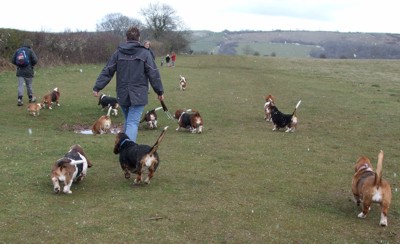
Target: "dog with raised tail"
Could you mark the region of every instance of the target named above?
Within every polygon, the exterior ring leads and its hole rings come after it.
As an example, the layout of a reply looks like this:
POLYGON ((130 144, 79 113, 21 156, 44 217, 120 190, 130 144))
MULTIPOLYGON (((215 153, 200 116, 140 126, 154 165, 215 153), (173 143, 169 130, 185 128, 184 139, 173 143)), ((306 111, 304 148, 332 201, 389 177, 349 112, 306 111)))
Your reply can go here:
POLYGON ((176 130, 177 131, 179 131, 181 127, 187 130, 188 130, 192 133, 198 133, 198 134, 202 133, 203 127, 203 120, 200 114, 197 110, 187 109, 188 110, 178 109, 177 111, 176 109, 174 116, 178 121, 178 126, 176 130))
POLYGON ((132 173, 137 175, 134 181, 134 184, 140 184, 142 181, 142 175, 147 174, 147 176, 144 181, 144 183, 149 184, 160 162, 160 159, 157 150, 166 133, 168 126, 166 126, 161 133, 154 145, 150 147, 149 145, 141 145, 134 142, 130 140, 126 134, 121 132, 117 134, 115 141, 114 150, 113 149, 114 154, 119 154, 119 159, 120 165, 122 169, 125 173, 125 178, 130 179, 132 173))
POLYGON ((112 109, 111 105, 108 110, 107 115, 102 115, 92 126, 92 132, 95 136, 97 134, 110 133, 111 131, 111 119, 110 114, 112 109))
POLYGON ((48 109, 52 109, 52 104, 55 102, 57 106, 60 106, 59 100, 60 98, 60 91, 58 87, 55 87, 52 92, 45 95, 42 100, 42 106, 44 109, 47 105, 48 109))
POLYGON ((271 119, 274 125, 273 130, 273 131, 278 130, 281 128, 287 128, 285 132, 294 132, 297 127, 298 122, 298 118, 296 116, 296 111, 299 106, 301 102, 301 100, 300 100, 295 107, 295 108, 292 114, 285 114, 279 111, 277 107, 273 104, 270 106, 271 112, 271 119))
POLYGON ((104 94, 101 94, 99 97, 98 105, 101 105, 102 109, 112 107, 113 114, 116 116, 118 115, 118 111, 119 105, 117 99, 114 97, 108 96, 104 94))
POLYGON ((381 207, 380 226, 387 226, 388 224, 387 218, 392 196, 391 189, 389 182, 383 179, 382 174, 383 162, 384 156, 384 152, 381 150, 378 155, 378 158, 376 172, 373 171, 372 165, 368 157, 364 156, 359 157, 354 167, 355 172, 352 178, 352 192, 358 207, 362 203, 362 212, 358 214, 358 218, 366 218, 368 214, 373 203, 378 203, 381 207))
POLYGON ((55 193, 59 193, 61 190, 60 182, 64 182, 63 192, 67 194, 71 194, 72 192, 70 188, 73 182, 79 182, 83 180, 86 176, 88 168, 92 167, 92 163, 88 159, 83 149, 79 144, 76 144, 71 146, 69 151, 61 158, 56 161, 53 166, 51 172, 51 178, 53 185, 53 189, 55 193))
POLYGON ((153 129, 157 128, 158 121, 157 119, 157 115, 156 111, 163 109, 161 108, 163 107, 158 107, 156 108, 146 112, 143 117, 140 121, 140 123, 145 122, 146 122, 148 130, 149 129, 153 129))
POLYGON ((181 75, 180 74, 179 86, 181 91, 185 91, 187 86, 187 82, 186 78, 181 75))

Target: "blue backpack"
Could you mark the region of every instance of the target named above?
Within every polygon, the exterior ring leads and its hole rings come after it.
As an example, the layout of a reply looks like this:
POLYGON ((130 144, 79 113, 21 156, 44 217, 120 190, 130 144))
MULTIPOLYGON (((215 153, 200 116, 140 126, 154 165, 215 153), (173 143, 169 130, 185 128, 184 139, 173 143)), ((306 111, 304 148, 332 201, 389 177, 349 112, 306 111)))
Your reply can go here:
POLYGON ((28 66, 30 64, 30 60, 29 53, 26 49, 22 48, 21 48, 17 50, 15 64, 16 62, 17 66, 24 67, 28 66))

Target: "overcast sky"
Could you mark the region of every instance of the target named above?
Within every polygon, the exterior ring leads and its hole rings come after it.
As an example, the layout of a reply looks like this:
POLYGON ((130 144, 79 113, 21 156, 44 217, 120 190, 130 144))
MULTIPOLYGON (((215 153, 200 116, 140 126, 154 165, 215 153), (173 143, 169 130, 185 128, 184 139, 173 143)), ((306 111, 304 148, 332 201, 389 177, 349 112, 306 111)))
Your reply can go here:
POLYGON ((78 0, 51 1, 39 0, 34 1, 19 0, 3 2, 0 20, 0 27, 31 31, 62 32, 67 31, 96 31, 96 25, 109 13, 120 13, 128 17, 138 19, 144 22, 139 10, 148 7, 149 3, 165 3, 174 9, 189 30, 209 30, 217 32, 225 30, 235 31, 246 30, 261 30, 265 31, 280 30, 295 30, 357 32, 400 33, 400 14, 395 0, 267 0, 228 0, 224 1, 212 0, 193 1, 189 0, 107 0, 78 0))

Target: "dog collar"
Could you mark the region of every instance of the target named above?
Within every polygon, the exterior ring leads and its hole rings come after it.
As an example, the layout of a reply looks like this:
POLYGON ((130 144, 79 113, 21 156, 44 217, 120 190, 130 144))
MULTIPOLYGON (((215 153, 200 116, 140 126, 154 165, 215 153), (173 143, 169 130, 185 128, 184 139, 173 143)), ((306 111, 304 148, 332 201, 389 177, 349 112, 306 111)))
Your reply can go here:
POLYGON ((125 142, 130 141, 132 141, 128 138, 126 139, 124 139, 120 144, 120 149, 122 147, 125 142))
POLYGON ((366 169, 366 171, 372 171, 372 169, 368 166, 369 165, 365 163, 365 164, 361 166, 358 170, 359 171, 366 169))

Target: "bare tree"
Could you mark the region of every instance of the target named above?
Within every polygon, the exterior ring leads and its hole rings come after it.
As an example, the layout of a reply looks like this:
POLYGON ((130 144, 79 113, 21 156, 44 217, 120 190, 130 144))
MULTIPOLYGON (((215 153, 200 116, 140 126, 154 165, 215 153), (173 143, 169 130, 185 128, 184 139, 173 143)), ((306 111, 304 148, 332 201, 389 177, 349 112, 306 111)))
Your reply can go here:
POLYGON ((161 3, 152 4, 150 3, 148 7, 140 10, 139 13, 145 17, 146 27, 152 31, 154 39, 158 39, 163 36, 164 33, 171 31, 178 31, 183 28, 184 25, 179 16, 176 15, 176 11, 173 8, 166 4, 159 4, 161 3))
POLYGON ((113 13, 105 16, 102 20, 102 22, 96 25, 96 30, 99 31, 107 31, 111 32, 120 36, 125 36, 125 34, 127 30, 130 26, 137 26, 141 27, 142 25, 141 21, 137 19, 131 18, 125 16, 120 13, 113 13))

